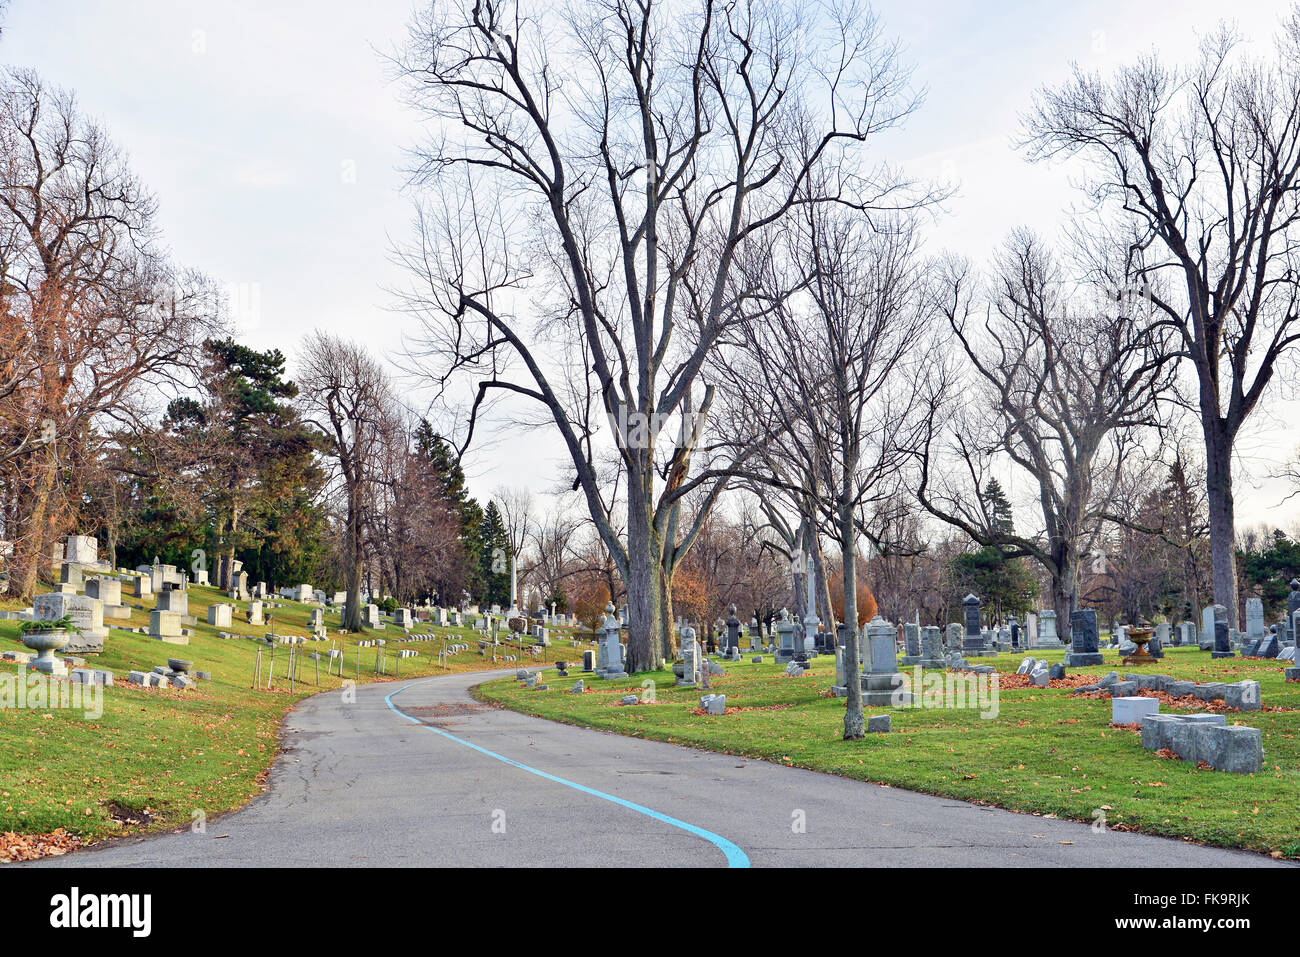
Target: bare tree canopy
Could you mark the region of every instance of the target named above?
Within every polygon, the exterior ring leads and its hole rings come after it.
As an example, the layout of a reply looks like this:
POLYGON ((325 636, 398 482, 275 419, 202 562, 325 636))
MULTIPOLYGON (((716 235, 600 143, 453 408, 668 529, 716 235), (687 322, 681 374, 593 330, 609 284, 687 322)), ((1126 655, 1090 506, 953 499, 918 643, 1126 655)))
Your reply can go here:
MULTIPOLYGON (((822 205, 803 208, 747 279, 769 297, 739 332, 743 355, 735 355, 729 390, 735 417, 766 421, 772 436, 754 456, 753 484, 790 501, 802 524, 798 545, 789 531, 785 533, 798 575, 815 574, 826 597, 826 629, 835 632, 821 547, 823 533, 838 544, 845 620, 850 623, 844 647, 847 700, 844 737, 857 738, 864 734, 861 688, 858 679, 857 541, 876 505, 892 498, 924 428, 926 408, 915 383, 921 377, 931 315, 924 300, 926 274, 915 217, 906 214, 872 215, 838 206, 822 205)), ((763 503, 773 528, 782 527, 770 502, 763 503)))
POLYGON ((47 85, 32 71, 10 70, 0 75, 0 387, 0 466, 7 467, 5 536, 15 543, 15 591, 30 598, 67 514, 63 504, 75 501, 76 489, 62 485, 61 471, 73 458, 85 456, 95 424, 138 425, 146 412, 154 411, 153 391, 166 385, 184 385, 192 380, 204 338, 220 329, 221 301, 205 277, 173 267, 156 242, 155 201, 102 130, 80 113, 72 94, 47 85))
POLYGON ((959 408, 950 432, 947 458, 934 458, 934 434, 924 448, 919 499, 926 509, 983 545, 1002 547, 1008 555, 1032 555, 1050 575, 1054 608, 1064 624, 1077 606, 1079 564, 1095 544, 1130 456, 1140 452, 1143 430, 1158 425, 1158 401, 1171 389, 1175 363, 1143 291, 1125 283, 1122 272, 1103 282, 1097 277, 1075 277, 1042 242, 1028 232, 1018 232, 1002 246, 991 287, 982 293, 968 264, 950 260, 941 276, 937 302, 974 374, 973 390, 955 389, 951 398, 959 408), (1001 455, 1033 481, 1042 524, 1042 535, 1017 534, 992 514, 983 492, 990 477, 990 459, 1001 455))
POLYGON ((304 345, 298 378, 305 420, 319 430, 345 500, 345 570, 347 605, 343 626, 352 632, 361 630, 360 598, 367 498, 380 478, 376 470, 383 461, 384 449, 403 444, 404 433, 392 387, 381 366, 360 346, 320 332, 313 334, 304 345))
POLYGON ((1194 368, 1197 386, 1193 404, 1201 419, 1206 449, 1215 599, 1237 620, 1232 453, 1238 434, 1272 381, 1280 359, 1300 338, 1300 286, 1296 281, 1300 233, 1300 10, 1294 7, 1280 29, 1273 57, 1250 56, 1226 26, 1204 39, 1198 62, 1185 71, 1167 67, 1153 54, 1107 78, 1076 71, 1069 83, 1041 92, 1026 122, 1028 152, 1036 160, 1077 154, 1092 164, 1091 195, 1114 220, 1118 234, 1133 232, 1131 253, 1141 276, 1152 278, 1159 318, 1179 335, 1181 357, 1194 368))
POLYGON ((465 445, 487 395, 498 389, 543 404, 557 426, 591 516, 628 587, 630 664, 635 668, 657 667, 665 550, 693 537, 674 528, 683 495, 727 478, 725 466, 689 475, 700 424, 712 408, 713 387, 701 378, 708 356, 744 312, 754 292, 737 279, 735 263, 768 244, 787 216, 802 208, 832 203, 863 211, 907 202, 888 178, 859 160, 862 143, 905 116, 914 105, 894 49, 865 8, 822 4, 803 9, 754 2, 663 6, 630 0, 560 10, 541 4, 440 0, 418 15, 399 68, 434 131, 418 152, 417 181, 428 190, 417 220, 417 241, 401 254, 415 281, 404 303, 424 324, 419 358, 444 387, 469 378, 474 387, 465 445), (611 425, 626 483, 627 539, 616 534, 592 449, 603 416, 611 425), (547 358, 548 342, 563 358, 547 358))

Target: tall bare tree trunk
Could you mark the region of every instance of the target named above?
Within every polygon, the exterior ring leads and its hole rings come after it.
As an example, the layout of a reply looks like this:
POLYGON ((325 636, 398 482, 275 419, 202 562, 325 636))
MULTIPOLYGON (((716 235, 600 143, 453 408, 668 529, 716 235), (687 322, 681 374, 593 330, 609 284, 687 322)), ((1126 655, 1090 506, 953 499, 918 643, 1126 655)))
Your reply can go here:
POLYGON ((862 738, 865 733, 865 724, 860 677, 858 629, 857 625, 855 531, 853 524, 852 508, 840 505, 840 520, 841 559, 843 564, 844 606, 844 618, 847 625, 845 645, 843 652, 843 666, 847 690, 843 737, 847 741, 862 738))
MULTIPOLYGON (((811 531, 811 521, 806 515, 802 517, 797 539, 799 559, 792 563, 792 576, 794 591, 794 606, 791 610, 794 618, 801 625, 808 612, 807 601, 807 580, 809 561, 814 549, 814 537, 811 531)), ((802 648, 803 635, 801 630, 795 646, 802 648)))
POLYGON ((643 481, 630 484, 628 498, 628 559, 629 571, 627 584, 628 650, 627 671, 657 670, 664 661, 660 650, 663 576, 662 551, 653 523, 653 489, 648 487, 653 480, 647 475, 643 481))
POLYGON ((672 586, 672 573, 666 569, 661 575, 661 654, 666 662, 675 656, 674 637, 674 612, 672 586))
POLYGON ((234 566, 236 552, 234 541, 238 529, 239 515, 239 510, 236 506, 232 511, 227 533, 227 540, 224 546, 220 560, 218 587, 226 591, 230 590, 236 582, 234 566))
POLYGON ((360 500, 359 489, 352 483, 348 491, 347 528, 346 532, 348 556, 346 572, 346 611, 342 626, 350 632, 358 632, 362 630, 362 619, 360 609, 360 591, 362 570, 360 558, 362 534, 360 500))
POLYGON ((822 625, 828 635, 834 636, 835 614, 831 599, 829 576, 826 572, 825 555, 815 536, 813 542, 813 550, 815 566, 815 572, 818 577, 815 587, 816 599, 818 604, 817 613, 822 625))
POLYGON ((17 564, 16 593, 25 601, 30 601, 35 595, 42 569, 49 566, 54 537, 52 531, 51 500, 55 483, 56 463, 52 459, 48 464, 42 463, 36 471, 35 481, 30 500, 24 534, 18 552, 21 556, 17 564))
POLYGON ((1058 541, 1052 543, 1051 551, 1054 567, 1049 569, 1052 594, 1052 606, 1057 616, 1058 635, 1064 642, 1071 637, 1071 616, 1078 606, 1078 572, 1077 559, 1068 542, 1058 541))
POLYGON ((1239 628, 1235 555, 1235 507, 1231 471, 1232 440, 1221 420, 1206 418, 1203 428, 1206 448, 1207 485, 1214 601, 1227 609, 1227 619, 1233 628, 1239 628))

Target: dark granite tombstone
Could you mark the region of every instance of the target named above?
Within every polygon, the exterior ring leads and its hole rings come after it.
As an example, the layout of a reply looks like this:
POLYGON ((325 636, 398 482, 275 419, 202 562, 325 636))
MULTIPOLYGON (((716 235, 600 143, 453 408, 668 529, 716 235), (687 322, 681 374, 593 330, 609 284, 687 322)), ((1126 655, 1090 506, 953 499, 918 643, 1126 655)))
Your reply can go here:
POLYGON ((1095 609, 1080 609, 1071 614, 1071 651, 1066 655, 1065 664, 1068 668, 1103 664, 1103 657, 1099 651, 1099 633, 1095 609))
POLYGON ((1232 651, 1230 643, 1229 626, 1227 621, 1216 617, 1215 628, 1214 647, 1212 653, 1212 659, 1235 657, 1235 652, 1232 651))
POLYGON ((980 616, 980 599, 972 593, 963 600, 965 631, 963 650, 964 654, 979 655, 984 651, 984 641, 981 633, 980 616))
POLYGON ((736 607, 734 603, 729 606, 729 616, 725 623, 726 627, 726 652, 730 654, 733 648, 739 651, 740 641, 740 623, 736 616, 736 607))

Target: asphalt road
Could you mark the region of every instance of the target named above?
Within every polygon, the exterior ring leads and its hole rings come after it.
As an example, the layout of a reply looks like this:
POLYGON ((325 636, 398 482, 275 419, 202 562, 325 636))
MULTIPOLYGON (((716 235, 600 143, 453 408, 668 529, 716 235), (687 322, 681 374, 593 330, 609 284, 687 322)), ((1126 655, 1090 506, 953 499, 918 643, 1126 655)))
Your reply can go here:
POLYGON ((125 840, 23 866, 483 866, 855 866, 1271 866, 1279 862, 1257 855, 1024 815, 778 765, 562 725, 479 704, 465 690, 488 676, 481 673, 357 687, 355 703, 345 704, 337 691, 305 700, 287 716, 282 731, 285 749, 273 768, 267 792, 237 812, 207 821, 205 833, 183 832, 125 840))

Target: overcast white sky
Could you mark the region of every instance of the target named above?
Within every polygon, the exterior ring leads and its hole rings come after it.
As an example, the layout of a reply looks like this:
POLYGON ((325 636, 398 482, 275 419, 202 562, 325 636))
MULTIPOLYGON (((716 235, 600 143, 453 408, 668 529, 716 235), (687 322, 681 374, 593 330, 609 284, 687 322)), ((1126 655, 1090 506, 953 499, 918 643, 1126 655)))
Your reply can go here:
MULTIPOLYGON (((400 347, 404 318, 387 310, 385 288, 400 280, 388 259, 389 237, 405 237, 411 202, 401 192, 402 149, 416 137, 412 118, 399 107, 379 53, 400 42, 415 0, 12 0, 0 53, 3 63, 36 67, 48 81, 75 89, 85 112, 100 118, 160 199, 162 225, 178 259, 233 285, 243 305, 243 340, 258 348, 280 347, 293 360, 300 338, 316 327, 366 342, 379 354, 400 347)), ((960 187, 935 232, 934 243, 980 260, 1017 224, 1055 234, 1074 200, 1066 170, 1029 166, 1011 143, 1035 87, 1064 78, 1072 61, 1103 70, 1155 48, 1169 60, 1184 61, 1194 52, 1197 34, 1229 15, 1256 44, 1268 43, 1287 4, 1280 2, 1098 2, 1083 4, 877 0, 874 6, 887 31, 901 39, 929 98, 904 131, 887 142, 888 158, 918 176, 943 178, 960 187)), ((1262 418, 1245 441, 1238 521, 1293 525, 1296 507, 1277 508, 1286 490, 1277 482, 1251 486, 1300 442, 1300 431, 1262 418)), ((508 449, 498 446, 470 461, 472 489, 482 497, 501 484, 548 488, 560 470, 546 436, 536 435, 508 449)))

